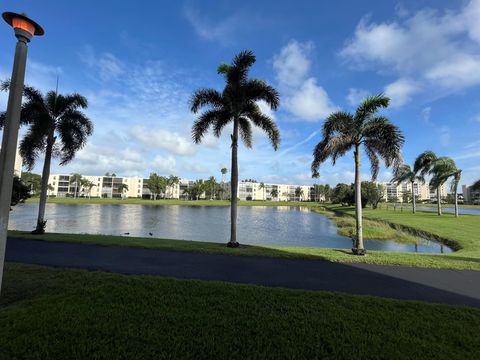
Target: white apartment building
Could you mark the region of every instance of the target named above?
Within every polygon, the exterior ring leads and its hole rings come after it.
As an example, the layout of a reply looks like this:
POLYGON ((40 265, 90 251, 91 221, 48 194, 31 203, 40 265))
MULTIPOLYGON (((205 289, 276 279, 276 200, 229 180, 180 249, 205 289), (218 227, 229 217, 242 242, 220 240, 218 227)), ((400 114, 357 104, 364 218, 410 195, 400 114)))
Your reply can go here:
POLYGON ((462 191, 464 199, 464 202, 470 204, 480 204, 480 191, 476 190, 473 190, 471 185, 463 185, 462 187, 462 191))
MULTIPOLYGON (((403 201, 403 194, 407 193, 407 194, 411 196, 412 188, 412 184, 409 182, 400 183, 400 184, 389 182, 380 182, 385 188, 385 192, 384 199, 387 201, 391 199, 396 199, 396 201, 403 201)), ((421 182, 415 182, 413 185, 413 189, 417 200, 421 201, 425 201, 436 200, 437 196, 436 189, 430 189, 430 186, 428 182, 423 183, 421 182)), ((442 198, 446 197, 448 193, 448 188, 447 184, 443 184, 440 189, 440 194, 442 198)))
MULTIPOLYGON (((310 186, 300 185, 280 184, 264 183, 264 187, 261 187, 261 183, 257 182, 247 182, 241 181, 238 186, 238 198, 241 200, 258 200, 281 201, 303 201, 310 200, 313 196, 313 187, 310 186), (296 189, 300 187, 300 195, 296 194, 296 189), (274 196, 276 192, 277 196, 274 196)), ((230 183, 227 183, 227 191, 230 192, 230 183)))
MULTIPOLYGON (((148 179, 140 177, 102 176, 86 176, 82 175, 83 178, 95 184, 91 189, 78 185, 77 192, 77 196, 82 197, 94 197, 117 198, 127 197, 138 198, 150 198, 152 195, 147 185, 148 179), (121 184, 127 185, 128 190, 120 188, 121 184)), ((52 187, 47 194, 50 196, 60 197, 73 196, 76 190, 76 183, 70 183, 70 174, 51 174, 49 177, 49 184, 52 187)), ((167 187, 166 193, 166 197, 179 199, 179 191, 180 187, 177 183, 177 186, 167 187)))
MULTIPOLYGON (((75 190, 75 183, 71 183, 69 174, 51 174, 49 177, 49 184, 51 188, 48 192, 49 196, 59 197, 74 196, 76 190, 79 197, 93 197, 116 198, 128 197, 133 198, 151 198, 152 195, 147 185, 148 179, 141 177, 101 176, 81 176, 95 185, 90 189, 80 185, 75 190), (128 186, 128 190, 120 190, 121 183, 128 186)), ((314 195, 313 187, 304 185, 274 184, 265 183, 263 189, 258 182, 240 182, 238 186, 238 197, 243 200, 300 201, 310 200, 314 195), (296 191, 297 187, 301 189, 299 197, 296 191), (276 190, 277 196, 272 195, 273 190, 276 190)), ((181 179, 179 183, 166 189, 165 198, 178 199, 186 199, 185 190, 192 186, 196 181, 185 179, 181 179)), ((230 183, 225 183, 226 197, 230 191, 230 183)), ((203 194, 200 198, 204 198, 203 194)))

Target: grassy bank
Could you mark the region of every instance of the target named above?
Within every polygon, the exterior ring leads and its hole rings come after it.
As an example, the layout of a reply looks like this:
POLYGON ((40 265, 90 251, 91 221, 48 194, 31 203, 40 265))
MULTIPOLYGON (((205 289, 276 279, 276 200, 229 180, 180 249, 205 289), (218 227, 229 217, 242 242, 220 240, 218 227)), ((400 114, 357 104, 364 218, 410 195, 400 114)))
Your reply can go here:
MULTIPOLYGON (((59 198, 52 197, 47 199, 47 203, 74 204, 123 204, 146 205, 150 205, 154 206, 158 205, 174 205, 197 206, 229 206, 231 202, 224 200, 187 200, 169 199, 153 200, 134 198, 119 199, 115 198, 65 198, 67 197, 59 198)), ((301 201, 239 201, 238 206, 298 206, 313 207, 318 206, 318 203, 314 202, 301 201)), ((40 198, 36 197, 27 200, 26 202, 38 202, 40 198)))
POLYGON ((279 289, 223 283, 165 279, 161 278, 112 274, 7 264, 3 292, 0 301, 0 357, 7 359, 19 358, 86 359, 136 358, 273 359, 354 358, 358 359, 397 358, 475 359, 480 351, 480 311, 475 309, 321 292, 279 289))
POLYGON ((352 255, 348 249, 315 248, 298 247, 247 245, 234 249, 228 248, 222 243, 165 239, 102 235, 72 234, 49 233, 41 235, 33 235, 27 232, 10 231, 8 236, 17 238, 64 242, 68 242, 109 246, 138 247, 177 251, 186 251, 239 256, 262 256, 290 258, 312 259, 348 263, 363 263, 383 265, 398 265, 437 268, 480 270, 480 262, 478 258, 463 254, 459 257, 456 253, 448 254, 430 254, 377 251, 369 251, 368 256, 362 257, 352 255))

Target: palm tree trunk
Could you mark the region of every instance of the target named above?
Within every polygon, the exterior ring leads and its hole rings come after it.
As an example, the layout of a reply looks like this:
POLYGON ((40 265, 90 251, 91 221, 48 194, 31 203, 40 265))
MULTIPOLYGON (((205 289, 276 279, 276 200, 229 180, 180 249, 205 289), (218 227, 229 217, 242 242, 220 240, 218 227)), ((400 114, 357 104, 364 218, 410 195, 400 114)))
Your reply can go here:
POLYGON ((38 213, 36 229, 31 233, 38 234, 42 234, 45 232, 44 219, 45 214, 46 200, 48 188, 48 183, 50 172, 50 168, 52 152, 55 139, 52 135, 47 141, 44 164, 42 173, 41 186, 40 198, 39 203, 39 209, 38 213))
POLYGON ((352 250, 353 253, 357 255, 364 255, 366 252, 364 248, 363 240, 362 221, 362 214, 361 191, 361 177, 360 170, 361 166, 360 157, 360 145, 356 144, 354 155, 355 159, 355 204, 356 226, 356 236, 354 248, 352 250))
POLYGON ((441 214, 442 216, 441 202, 440 187, 437 187, 437 207, 439 217, 441 214))
POLYGON ((238 247, 239 245, 236 239, 237 211, 237 202, 238 180, 238 123, 238 119, 234 119, 234 122, 232 138, 232 149, 231 168, 232 166, 231 175, 231 231, 230 240, 227 246, 230 247, 238 247))
POLYGON ((412 182, 412 198, 413 214, 417 213, 416 212, 416 203, 414 187, 414 182, 412 182))
POLYGON ((459 217, 458 203, 458 199, 457 192, 458 182, 455 181, 454 190, 454 195, 455 201, 454 199, 455 209, 455 217, 459 217))

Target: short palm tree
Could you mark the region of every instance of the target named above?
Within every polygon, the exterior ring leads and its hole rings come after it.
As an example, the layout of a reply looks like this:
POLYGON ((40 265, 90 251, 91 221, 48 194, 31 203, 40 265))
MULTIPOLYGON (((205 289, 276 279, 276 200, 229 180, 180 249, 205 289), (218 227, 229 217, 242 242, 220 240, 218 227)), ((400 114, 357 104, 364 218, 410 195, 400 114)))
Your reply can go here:
POLYGON ((395 171, 402 163, 401 148, 404 142, 404 137, 400 129, 384 116, 377 115, 378 109, 388 107, 390 99, 382 94, 374 96, 369 96, 359 105, 354 114, 341 111, 333 113, 326 119, 323 125, 322 139, 316 146, 313 152, 313 161, 311 166, 313 177, 319 177, 319 165, 331 158, 333 164, 350 150, 354 149, 355 171, 355 203, 356 225, 356 235, 352 252, 358 255, 364 255, 366 251, 363 243, 362 218, 360 162, 361 156, 360 152, 362 146, 371 164, 372 181, 376 179, 381 158, 387 167, 393 166, 395 171))
POLYGON ((265 193, 265 186, 264 182, 260 182, 259 186, 260 187, 258 188, 263 190, 263 195, 262 200, 266 200, 265 193))
POLYGON ((272 189, 270 193, 270 194, 272 198, 277 199, 279 194, 277 189, 272 189))
POLYGON ((179 177, 174 175, 170 175, 167 180, 167 184, 168 188, 169 198, 171 198, 173 197, 174 187, 181 182, 179 177))
MULTIPOLYGON (((425 183, 425 176, 432 173, 431 171, 435 163, 438 159, 437 155, 433 151, 427 150, 420 154, 415 160, 414 165, 413 171, 417 174, 419 174, 420 179, 425 183)), ((438 215, 442 215, 441 204, 441 184, 434 184, 439 186, 433 186, 430 183, 430 187, 435 189, 437 194, 437 211, 438 215)))
POLYGON ((127 184, 123 183, 122 183, 117 186, 117 190, 121 195, 122 200, 124 197, 124 193, 126 190, 127 192, 129 188, 127 184))
POLYGON ((194 143, 200 143, 211 127, 215 136, 219 137, 222 131, 228 124, 233 123, 233 130, 231 136, 231 222, 230 240, 226 246, 233 247, 239 247, 236 236, 237 214, 238 168, 238 142, 239 134, 246 147, 252 148, 252 125, 261 128, 268 136, 274 149, 277 150, 280 142, 280 134, 276 124, 271 118, 261 112, 256 101, 264 100, 273 111, 279 107, 279 93, 264 81, 256 79, 249 79, 248 75, 250 67, 254 64, 256 59, 252 51, 244 51, 235 56, 231 64, 223 64, 218 67, 218 73, 224 76, 226 84, 222 92, 212 89, 202 89, 195 92, 191 100, 191 109, 192 113, 198 113, 202 107, 208 107, 195 121, 192 130, 192 135, 194 143))
POLYGON ((94 186, 97 186, 93 182, 87 179, 82 179, 81 184, 81 186, 85 189, 86 189, 89 199, 91 196, 91 191, 94 186))
POLYGON ((79 187, 82 186, 82 175, 77 173, 73 173, 75 174, 71 174, 69 178, 69 184, 73 184, 75 187, 74 194, 74 198, 77 198, 79 187))
POLYGON ((416 202, 414 185, 416 181, 420 181, 423 179, 414 172, 410 166, 405 164, 399 167, 391 181, 391 182, 399 184, 405 182, 410 182, 411 186, 412 201, 412 205, 413 213, 416 214, 416 202))
POLYGON ((457 217, 459 216, 458 207, 458 198, 457 193, 458 189, 458 185, 460 181, 462 170, 457 168, 454 160, 448 157, 439 157, 433 164, 431 168, 430 173, 432 176, 430 183, 430 187, 437 188, 437 194, 441 186, 450 178, 452 178, 451 191, 454 195, 455 215, 457 217))
MULTIPOLYGON (((87 108, 88 104, 86 98, 78 94, 61 95, 54 91, 49 91, 44 95, 39 91, 27 85, 24 89, 24 101, 21 112, 21 124, 28 124, 28 129, 20 143, 20 153, 28 170, 32 169, 40 155, 44 155, 44 162, 42 174, 41 190, 36 230, 32 233, 43 233, 45 225, 44 219, 49 176, 52 157, 59 157, 61 166, 69 163, 86 143, 87 139, 93 132, 93 125, 89 119, 81 110, 87 108)), ((0 88, 4 90, 9 88, 9 82, 3 82, 0 88)), ((0 114, 0 123, 6 115, 0 114)))

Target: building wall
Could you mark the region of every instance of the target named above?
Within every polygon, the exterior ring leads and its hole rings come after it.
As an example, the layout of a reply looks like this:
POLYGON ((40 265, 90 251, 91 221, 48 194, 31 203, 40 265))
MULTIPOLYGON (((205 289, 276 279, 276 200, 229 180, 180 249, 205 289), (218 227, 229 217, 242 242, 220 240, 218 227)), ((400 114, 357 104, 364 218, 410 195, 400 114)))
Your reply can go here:
MULTIPOLYGON (((400 184, 388 182, 383 182, 379 184, 382 184, 385 188, 385 193, 384 198, 387 202, 390 199, 396 199, 396 201, 402 201, 404 192, 411 195, 412 188, 412 184, 409 182, 402 183, 400 184)), ((413 184, 414 192, 417 197, 417 200, 421 201, 436 200, 436 189, 431 190, 428 182, 423 183, 421 182, 417 182, 413 184)), ((443 184, 440 189, 440 194, 442 198, 446 197, 448 193, 448 188, 447 184, 443 184)))
POLYGON ((480 191, 476 190, 475 192, 472 188, 471 185, 463 185, 462 188, 462 192, 464 197, 464 201, 465 203, 474 204, 480 204, 480 191))

